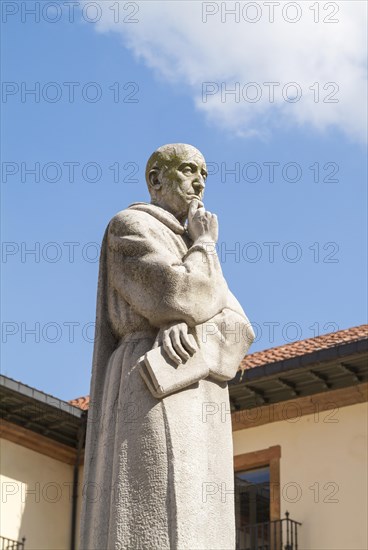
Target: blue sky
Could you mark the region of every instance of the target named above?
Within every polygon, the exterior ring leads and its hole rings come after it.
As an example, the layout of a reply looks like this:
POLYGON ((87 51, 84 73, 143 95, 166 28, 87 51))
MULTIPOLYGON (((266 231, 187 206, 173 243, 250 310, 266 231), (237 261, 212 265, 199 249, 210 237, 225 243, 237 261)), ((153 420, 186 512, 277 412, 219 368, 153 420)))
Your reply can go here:
MULTIPOLYGON (((78 5, 73 23, 64 5, 59 22, 50 23, 57 11, 41 13, 39 22, 24 12, 12 13, 14 2, 3 2, 2 45, 3 82, 2 111, 2 373, 66 400, 89 392, 98 263, 98 246, 110 217, 134 201, 149 200, 144 180, 145 163, 151 152, 164 143, 183 142, 194 144, 204 153, 210 169, 205 198, 206 208, 218 214, 220 225, 219 254, 227 281, 255 326, 257 337, 252 352, 366 322, 366 269, 365 240, 366 176, 363 103, 365 79, 361 2, 342 3, 333 28, 322 21, 313 25, 314 36, 309 35, 311 11, 304 10, 299 23, 269 22, 264 12, 258 28, 243 19, 238 23, 218 19, 220 12, 203 22, 203 5, 198 2, 184 3, 142 2, 121 9, 125 18, 138 5, 137 23, 111 22, 113 2, 100 2, 102 17, 97 24, 90 22, 78 5), (252 103, 220 91, 237 87, 250 93, 262 89, 262 101, 252 103), (278 92, 293 81, 299 86, 285 90, 291 100, 300 88, 304 96, 298 101, 287 101, 278 92), (264 101, 269 80, 278 82, 275 102, 264 101), (319 102, 309 89, 317 82, 321 89, 319 102), (334 91, 337 103, 321 101, 334 91), (203 82, 211 92, 202 97, 203 82), (270 163, 274 163, 274 178, 270 178, 270 163), (36 96, 24 92, 35 86, 36 96), (249 82, 258 82, 258 87, 246 87, 249 82), (26 171, 36 166, 36 176, 26 171), (75 97, 68 96, 73 86, 75 97), (92 103, 96 93, 102 96, 92 103)), ((30 8, 45 2, 20 2, 30 8)))

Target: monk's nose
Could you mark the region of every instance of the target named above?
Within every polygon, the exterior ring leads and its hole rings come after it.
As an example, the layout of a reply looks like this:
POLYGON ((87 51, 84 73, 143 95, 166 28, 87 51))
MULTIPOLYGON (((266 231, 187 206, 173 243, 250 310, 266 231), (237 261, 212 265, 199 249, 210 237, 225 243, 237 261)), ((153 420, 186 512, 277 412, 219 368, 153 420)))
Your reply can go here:
POLYGON ((198 179, 197 178, 195 182, 193 182, 193 186, 196 191, 201 191, 205 188, 205 184, 204 180, 202 176, 199 176, 198 179))

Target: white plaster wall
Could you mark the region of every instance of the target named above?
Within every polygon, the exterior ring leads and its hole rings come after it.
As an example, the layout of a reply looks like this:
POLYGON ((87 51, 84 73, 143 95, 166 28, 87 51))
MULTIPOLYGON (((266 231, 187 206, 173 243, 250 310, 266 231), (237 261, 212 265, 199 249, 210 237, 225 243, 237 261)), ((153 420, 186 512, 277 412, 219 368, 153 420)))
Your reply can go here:
POLYGON ((72 478, 73 470, 71 466, 6 440, 1 439, 1 494, 0 513, 1 521, 0 534, 5 537, 18 540, 26 536, 26 550, 65 550, 70 547, 72 478))
POLYGON ((367 404, 357 404, 332 411, 327 411, 319 414, 298 417, 297 409, 290 407, 285 413, 285 418, 290 417, 289 421, 283 421, 233 432, 234 455, 265 449, 274 445, 281 445, 281 514, 288 510, 292 519, 302 522, 299 550, 368 550, 367 521, 368 516, 367 499, 368 490, 367 477, 367 404))

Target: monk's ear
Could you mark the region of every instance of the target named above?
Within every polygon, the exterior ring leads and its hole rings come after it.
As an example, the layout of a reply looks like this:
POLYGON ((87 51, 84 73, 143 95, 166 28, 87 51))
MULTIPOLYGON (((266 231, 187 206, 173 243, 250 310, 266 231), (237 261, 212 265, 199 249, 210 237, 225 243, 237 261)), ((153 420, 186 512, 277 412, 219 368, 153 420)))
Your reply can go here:
POLYGON ((150 170, 148 177, 149 183, 149 187, 155 190, 157 190, 161 189, 162 185, 161 179, 160 176, 160 171, 156 168, 154 168, 150 170))

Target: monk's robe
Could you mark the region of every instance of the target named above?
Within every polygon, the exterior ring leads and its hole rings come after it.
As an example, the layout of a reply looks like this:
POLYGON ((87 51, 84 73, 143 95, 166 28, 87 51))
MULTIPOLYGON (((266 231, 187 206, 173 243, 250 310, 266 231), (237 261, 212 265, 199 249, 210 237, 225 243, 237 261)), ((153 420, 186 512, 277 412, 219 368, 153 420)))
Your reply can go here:
MULTIPOLYGON (((235 376, 241 356, 245 354, 254 336, 242 308, 227 287, 215 249, 200 240, 192 243, 185 229, 173 215, 159 207, 144 203, 137 203, 117 214, 111 221, 105 233, 101 252, 97 303, 96 330, 86 442, 80 550, 235 550, 233 459, 230 409, 227 381, 209 377, 160 400, 151 394, 139 373, 137 360, 151 349, 159 329, 173 322, 184 322, 192 329, 218 316, 237 315, 241 322, 238 327, 228 327, 229 334, 239 331, 235 344, 226 349, 234 349, 221 372, 229 379, 235 376)), ((217 337, 217 346, 226 346, 226 322, 222 337, 217 337)), ((211 324, 207 336, 213 332, 211 324)))

